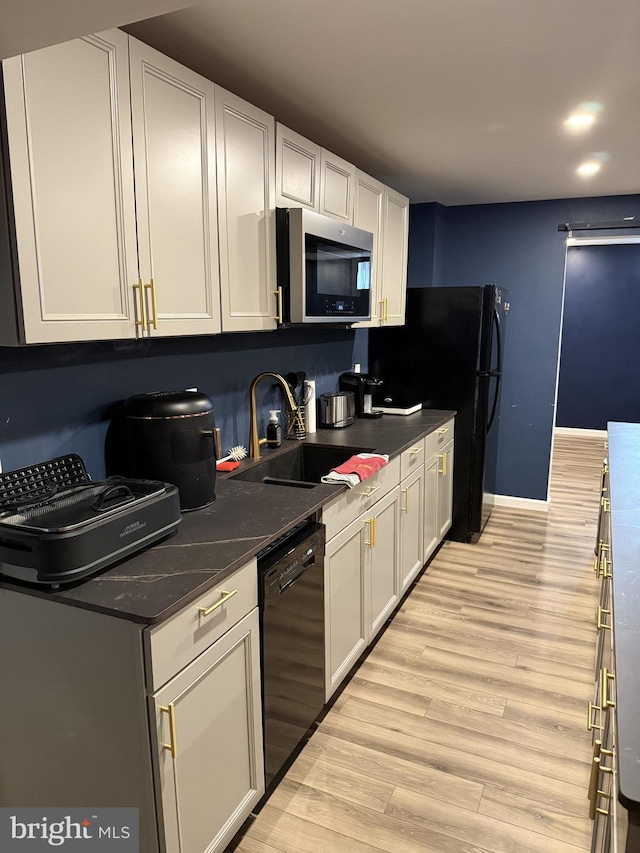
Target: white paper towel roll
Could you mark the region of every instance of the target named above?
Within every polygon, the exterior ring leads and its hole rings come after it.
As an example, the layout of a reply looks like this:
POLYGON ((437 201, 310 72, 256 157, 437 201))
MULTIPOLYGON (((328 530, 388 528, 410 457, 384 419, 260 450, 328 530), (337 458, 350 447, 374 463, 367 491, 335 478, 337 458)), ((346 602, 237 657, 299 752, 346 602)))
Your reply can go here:
POLYGON ((306 429, 308 435, 316 432, 316 393, 315 380, 305 380, 304 384, 305 388, 306 414, 306 429))

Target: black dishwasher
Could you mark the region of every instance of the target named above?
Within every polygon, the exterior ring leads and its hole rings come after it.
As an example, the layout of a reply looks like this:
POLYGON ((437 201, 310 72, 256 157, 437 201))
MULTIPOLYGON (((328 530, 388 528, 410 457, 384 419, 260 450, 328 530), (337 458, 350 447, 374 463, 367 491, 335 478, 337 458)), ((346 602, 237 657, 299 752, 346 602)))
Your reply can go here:
POLYGON ((324 525, 306 521, 272 543, 258 554, 259 584, 261 612, 261 645, 266 784, 270 784, 305 736, 324 707, 324 554, 325 534, 324 525))

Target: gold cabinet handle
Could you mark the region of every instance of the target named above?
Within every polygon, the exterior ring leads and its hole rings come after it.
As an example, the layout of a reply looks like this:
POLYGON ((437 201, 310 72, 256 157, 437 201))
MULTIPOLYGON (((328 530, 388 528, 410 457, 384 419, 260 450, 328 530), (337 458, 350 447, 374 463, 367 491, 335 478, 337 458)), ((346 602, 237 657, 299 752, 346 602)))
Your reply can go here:
POLYGON ((604 497, 601 499, 601 503, 603 512, 608 513, 610 512, 610 499, 604 497))
POLYGON ((380 298, 379 303, 380 308, 379 315, 379 319, 381 322, 385 322, 384 309, 384 304, 385 300, 380 298))
POLYGON ((140 301, 140 318, 135 320, 135 325, 141 327, 141 331, 144 332, 148 331, 148 323, 144 286, 142 278, 140 278, 138 282, 132 286, 134 291, 139 291, 140 301))
POLYGON ((595 819, 596 800, 598 787, 598 774, 600 759, 601 741, 597 738, 594 743, 590 776, 588 788, 589 814, 591 820, 595 819))
POLYGON ((408 513, 409 511, 409 489, 407 488, 403 488, 402 490, 401 488, 401 492, 405 497, 405 502, 403 507, 401 508, 403 512, 408 513))
POLYGON ((281 286, 272 292, 276 296, 277 304, 277 311, 276 315, 274 319, 278 321, 281 325, 283 322, 283 290, 281 286))
POLYGON ((611 615, 611 611, 603 608, 599 605, 596 611, 596 626, 598 630, 603 629, 611 629, 611 626, 603 622, 602 618, 604 614, 611 615))
POLYGON ((442 470, 438 471, 439 474, 443 475, 443 476, 447 474, 447 457, 448 453, 445 452, 444 454, 439 454, 437 455, 439 459, 442 459, 442 470))
POLYGON ((220 599, 208 608, 202 607, 198 608, 200 615, 204 617, 209 616, 213 612, 222 606, 231 598, 237 594, 238 590, 235 589, 230 591, 221 591, 221 595, 220 599))
POLYGON ((608 682, 615 679, 615 674, 609 672, 605 666, 601 670, 601 704, 603 711, 610 707, 615 709, 615 702, 610 700, 608 697, 608 682))
POLYGON ((365 522, 369 527, 369 540, 365 540, 365 544, 372 548, 376 548, 377 531, 376 520, 375 516, 371 518, 366 520, 365 522))
POLYGON ((422 446, 417 446, 419 447, 412 448, 408 450, 408 453, 412 455, 416 455, 424 451, 422 446))
POLYGON ((440 428, 436 430, 437 433, 442 435, 446 434, 449 430, 449 428, 440 428))
POLYGON ((359 492, 360 495, 367 498, 371 497, 374 494, 380 489, 380 486, 377 486, 373 487, 369 487, 364 491, 359 492))
POLYGON ((152 316, 150 323, 156 331, 158 327, 157 312, 157 305, 155 281, 154 278, 150 278, 150 282, 144 285, 144 290, 149 290, 151 294, 152 316))
POLYGON ((388 297, 385 297, 384 302, 385 308, 385 312, 384 321, 388 323, 389 321, 389 302, 388 297))
POLYGON ((162 743, 162 747, 170 752, 173 759, 177 759, 177 747, 176 726, 175 707, 173 702, 171 702, 166 706, 160 706, 160 710, 169 715, 170 739, 170 744, 162 743))
POLYGON ((587 731, 591 732, 591 731, 595 730, 603 730, 604 727, 601 725, 597 725, 594 721, 594 711, 601 711, 601 706, 595 706, 590 700, 588 703, 588 708, 587 731))

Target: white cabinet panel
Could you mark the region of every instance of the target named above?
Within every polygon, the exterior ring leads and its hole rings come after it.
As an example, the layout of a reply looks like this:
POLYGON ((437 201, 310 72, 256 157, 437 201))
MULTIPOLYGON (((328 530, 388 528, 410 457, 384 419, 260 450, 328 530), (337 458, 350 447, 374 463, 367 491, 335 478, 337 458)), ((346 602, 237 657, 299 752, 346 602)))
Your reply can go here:
POLYGON ((438 534, 439 540, 443 539, 445 535, 451 526, 452 522, 453 482, 453 464, 454 460, 453 445, 453 441, 450 441, 437 456, 439 462, 438 477, 439 475, 438 490, 438 506, 437 510, 438 528, 438 534))
MULTIPOLYGON (((220 313, 215 165, 215 135, 214 84, 135 39, 130 38, 131 90, 140 277, 147 283, 153 278, 157 295, 157 327, 152 334, 177 335, 220 332, 220 313)), ((153 317, 153 303, 148 299, 148 316, 153 317)))
POLYGON ((315 211, 319 210, 322 148, 282 125, 278 124, 276 130, 277 137, 276 148, 276 207, 304 207, 315 211))
POLYGON ((432 456, 427 461, 425 465, 424 498, 424 562, 426 562, 440 542, 440 525, 438 517, 439 497, 439 474, 440 462, 437 456, 432 456))
POLYGON ((184 853, 212 853, 223 850, 264 792, 260 683, 259 612, 255 609, 153 696, 166 850, 184 853))
POLYGON ((384 308, 383 325, 404 325, 405 315, 407 266, 409 199, 387 188, 385 192, 384 207, 384 231, 381 293, 386 302, 384 308))
POLYGON ((369 606, 368 641, 370 642, 383 626, 385 621, 399 600, 398 579, 398 570, 400 554, 400 490, 397 486, 387 497, 377 503, 373 517, 374 528, 373 532, 374 538, 370 548, 369 583, 370 597, 369 606))
POLYGON ((424 539, 423 535, 425 514, 424 509, 424 468, 421 463, 419 468, 401 482, 400 526, 400 595, 404 593, 421 569, 424 562, 424 539))
POLYGON ((274 121, 272 117, 216 85, 216 141, 217 149, 222 325, 222 331, 275 330, 275 224, 274 220, 275 184, 275 162, 274 121))
POLYGON ((320 212, 351 223, 353 222, 355 170, 353 165, 323 149, 322 158, 320 212))
POLYGON ((381 292, 382 274, 382 245, 383 233, 384 185, 363 173, 357 170, 355 181, 354 226, 373 233, 372 272, 371 301, 371 321, 355 324, 356 328, 375 326, 379 326, 379 321, 384 311, 381 292))
POLYGON ((3 62, 8 141, 22 307, 22 339, 27 343, 132 337, 134 332, 132 285, 138 280, 134 210, 127 35, 116 30, 60 44, 3 62))
POLYGON ((366 534, 368 526, 359 518, 327 544, 325 560, 325 697, 327 701, 337 688, 367 645, 367 629, 365 613, 366 557, 366 534))

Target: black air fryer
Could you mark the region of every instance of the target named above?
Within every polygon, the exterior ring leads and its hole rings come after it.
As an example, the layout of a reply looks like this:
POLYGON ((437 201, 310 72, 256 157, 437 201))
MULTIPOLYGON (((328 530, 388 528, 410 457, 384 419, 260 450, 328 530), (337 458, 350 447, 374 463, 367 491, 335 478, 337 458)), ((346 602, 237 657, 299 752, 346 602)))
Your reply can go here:
POLYGON ((182 511, 202 508, 215 500, 216 461, 213 430, 215 426, 213 402, 207 395, 194 391, 177 391, 143 394, 128 398, 124 411, 124 425, 131 476, 171 483, 178 487, 182 511))

